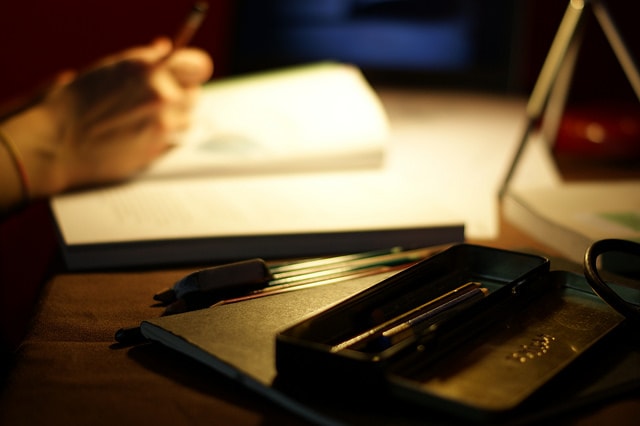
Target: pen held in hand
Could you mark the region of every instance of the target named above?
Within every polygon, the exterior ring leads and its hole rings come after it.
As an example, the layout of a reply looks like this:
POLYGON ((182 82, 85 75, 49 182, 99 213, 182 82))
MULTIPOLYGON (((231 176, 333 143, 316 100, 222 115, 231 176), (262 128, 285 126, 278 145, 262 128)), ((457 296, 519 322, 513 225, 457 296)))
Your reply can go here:
POLYGON ((187 46, 206 17, 209 7, 208 3, 204 1, 198 1, 193 5, 191 10, 180 29, 175 36, 173 42, 173 49, 174 51, 187 46))
POLYGON ((176 51, 185 47, 189 44, 195 34, 202 24, 207 14, 209 6, 207 2, 203 1, 197 1, 192 7, 186 18, 183 22, 172 40, 172 46, 170 51, 163 57, 159 60, 158 65, 165 63, 176 51))

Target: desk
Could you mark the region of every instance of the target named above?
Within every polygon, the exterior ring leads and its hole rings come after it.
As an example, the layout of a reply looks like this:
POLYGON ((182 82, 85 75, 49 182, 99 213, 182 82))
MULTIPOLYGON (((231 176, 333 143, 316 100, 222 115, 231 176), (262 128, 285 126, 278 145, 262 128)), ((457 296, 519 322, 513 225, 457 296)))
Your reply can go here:
MULTIPOLYGON (((95 425, 134 424, 166 425, 189 424, 300 424, 298 419, 225 378, 180 355, 156 345, 121 348, 114 344, 113 335, 116 328, 135 323, 141 319, 159 315, 161 308, 152 306, 151 295, 167 284, 175 281, 187 271, 181 270, 109 273, 60 274, 46 283, 31 332, 19 350, 17 364, 11 374, 0 405, 0 425, 89 424, 95 425)), ((611 423, 611 418, 616 418, 615 424, 637 424, 637 416, 640 411, 640 396, 633 399, 613 402, 574 420, 578 424, 596 424, 611 423)), ((503 221, 499 240, 479 243, 502 247, 532 247, 545 249, 503 221)))
MULTIPOLYGON (((129 348, 115 346, 113 336, 116 329, 159 315, 162 308, 153 306, 151 297, 155 292, 182 277, 188 270, 172 270, 108 273, 57 274, 44 284, 36 314, 29 333, 18 351, 16 364, 10 373, 0 403, 0 425, 83 424, 99 425, 138 424, 161 425, 206 424, 263 425, 302 424, 299 419, 224 377, 189 359, 157 345, 145 345, 129 348)), ((629 398, 595 406, 593 410, 570 419, 562 419, 571 424, 592 425, 605 424, 636 425, 640 410, 640 394, 629 398)), ((490 241, 477 240, 469 242, 511 249, 532 248, 550 254, 548 248, 536 242, 502 219, 498 238, 490 241)), ((40 215, 25 212, 27 221, 41 219, 40 215)), ((51 231, 36 229, 51 238, 51 231)))

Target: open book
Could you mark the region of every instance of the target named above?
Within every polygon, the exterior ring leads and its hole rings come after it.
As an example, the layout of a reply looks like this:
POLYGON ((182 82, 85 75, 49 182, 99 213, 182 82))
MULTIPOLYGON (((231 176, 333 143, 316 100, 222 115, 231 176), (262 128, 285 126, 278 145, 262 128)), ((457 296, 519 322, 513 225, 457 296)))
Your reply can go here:
POLYGON ((119 185, 57 196, 50 203, 61 238, 64 258, 70 270, 208 263, 252 257, 283 258, 354 252, 401 246, 407 249, 464 240, 464 221, 422 190, 416 193, 416 180, 381 165, 387 134, 387 120, 379 100, 357 69, 347 65, 325 63, 215 83, 208 87, 196 113, 195 128, 185 136, 182 144, 138 179, 119 185))
POLYGON ((172 151, 151 166, 143 177, 150 177, 204 174, 215 175, 360 168, 381 166, 388 133, 387 117, 379 99, 357 68, 350 65, 327 62, 225 79, 206 84, 193 114, 193 125, 185 134, 181 135, 172 151))
POLYGON ((434 201, 402 192, 402 183, 383 173, 345 173, 299 175, 294 179, 286 175, 266 175, 259 178, 241 177, 218 179, 191 179, 138 181, 119 186, 56 197, 52 201, 52 207, 63 242, 62 251, 68 266, 71 270, 207 263, 254 257, 285 258, 364 251, 400 246, 408 249, 464 240, 464 223, 434 201))

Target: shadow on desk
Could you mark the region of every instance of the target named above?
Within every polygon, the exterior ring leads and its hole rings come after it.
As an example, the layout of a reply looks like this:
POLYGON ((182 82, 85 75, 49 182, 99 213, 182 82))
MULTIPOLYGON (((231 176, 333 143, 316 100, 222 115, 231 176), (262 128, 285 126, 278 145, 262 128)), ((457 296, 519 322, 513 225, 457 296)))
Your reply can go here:
MULTIPOLYGON (((224 410, 215 411, 211 403, 237 406, 237 409, 253 412, 252 416, 261 419, 256 424, 272 425, 293 424, 302 421, 275 406, 269 401, 243 387, 239 383, 208 368, 191 358, 158 344, 145 344, 128 348, 113 345, 111 349, 115 351, 125 351, 128 357, 154 376, 158 377, 158 386, 163 386, 162 382, 168 381, 180 388, 187 388, 189 410, 202 408, 202 413, 192 412, 202 419, 209 419, 212 424, 229 424, 238 420, 232 416, 225 418, 224 410)), ((185 419, 180 417, 173 419, 176 424, 182 424, 185 419)), ((176 394, 176 402, 184 397, 176 394)))
MULTIPOLYGON (((633 329, 622 327, 599 345, 588 352, 573 365, 535 394, 521 409, 502 420, 492 419, 490 425, 521 425, 552 421, 561 423, 596 424, 599 412, 606 409, 607 404, 616 403, 623 408, 605 419, 613 424, 634 424, 640 405, 636 400, 626 399, 640 397, 640 340, 633 329)), ((283 382, 276 379, 275 387, 329 418, 345 424, 393 425, 442 425, 469 424, 469 420, 458 420, 448 415, 376 394, 342 394, 339 387, 323 388, 283 382)), ((252 393, 232 380, 183 355, 156 344, 148 344, 128 349, 118 348, 112 350, 126 350, 129 357, 146 369, 166 379, 204 395, 233 404, 240 400, 250 403, 244 409, 251 410, 257 403, 260 407, 261 425, 303 422, 298 418, 289 416, 282 410, 273 411, 272 403, 252 393)))
POLYGON ((0 384, 4 375, 6 367, 11 361, 11 353, 23 338, 33 314, 43 284, 54 274, 62 268, 54 227, 47 202, 42 200, 5 217, 0 216, 0 348, 3 370, 0 377, 0 384))

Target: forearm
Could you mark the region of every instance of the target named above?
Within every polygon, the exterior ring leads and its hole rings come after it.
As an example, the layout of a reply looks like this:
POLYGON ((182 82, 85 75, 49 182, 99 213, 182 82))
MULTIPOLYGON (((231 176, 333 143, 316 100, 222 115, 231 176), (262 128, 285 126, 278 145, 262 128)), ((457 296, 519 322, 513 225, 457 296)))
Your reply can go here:
POLYGON ((0 199, 0 210, 7 211, 26 203, 31 200, 50 196, 65 189, 65 179, 61 165, 56 155, 57 145, 57 130, 52 112, 41 106, 36 106, 22 112, 0 123, 0 128, 3 140, 0 158, 0 177, 3 189, 0 199))
POLYGON ((41 100, 0 123, 0 128, 10 141, 0 148, 0 211, 6 211, 34 199, 48 197, 70 189, 121 181, 131 178, 170 148, 172 135, 185 129, 189 122, 191 108, 200 85, 209 78, 213 70, 213 64, 207 53, 193 49, 184 49, 171 53, 171 43, 162 39, 150 45, 131 49, 100 62, 96 66, 76 75, 60 78, 41 100))
POLYGON ((21 160, 15 158, 16 153, 13 147, 9 145, 11 142, 6 134, 0 132, 0 181, 2 184, 2 191, 0 191, 0 213, 11 209, 18 206, 22 203, 26 202, 28 188, 25 187, 20 175, 19 165, 16 162, 21 160))

